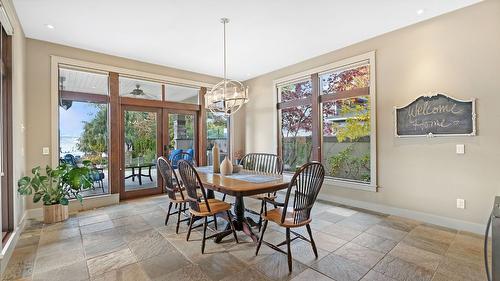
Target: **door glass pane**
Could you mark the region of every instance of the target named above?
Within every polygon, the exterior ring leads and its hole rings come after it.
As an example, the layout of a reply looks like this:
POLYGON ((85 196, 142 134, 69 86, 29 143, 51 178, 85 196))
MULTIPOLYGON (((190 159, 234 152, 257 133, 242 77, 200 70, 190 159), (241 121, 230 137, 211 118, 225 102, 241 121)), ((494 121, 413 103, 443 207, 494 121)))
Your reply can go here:
POLYGON ((153 188, 157 188, 157 173, 156 169, 157 149, 157 127, 158 117, 156 112, 149 112, 126 110, 124 113, 124 140, 125 144, 124 148, 125 186, 125 191, 130 191, 140 189, 153 188))
POLYGON ((109 193, 109 185, 108 138, 108 104, 103 104, 80 101, 63 101, 59 108, 59 152, 60 162, 76 166, 81 165, 83 160, 90 160, 92 164, 93 168, 91 175, 93 185, 92 189, 80 191, 80 195, 84 197, 109 193))
POLYGON ((186 114, 168 113, 169 127, 169 142, 168 146, 171 156, 174 150, 183 150, 183 151, 191 154, 194 159, 194 151, 195 147, 194 138, 194 134, 195 130, 194 125, 194 115, 190 114, 186 114))
POLYGON ((193 104, 198 104, 198 94, 200 89, 199 88, 195 88, 183 86, 174 85, 166 84, 165 87, 165 99, 168 101, 178 102, 182 103, 193 104))
POLYGON ((120 76, 119 78, 120 96, 133 98, 137 98, 155 100, 162 100, 162 87, 160 83, 137 79, 133 78, 123 77, 120 76))
POLYGON ((220 114, 215 114, 211 112, 207 112, 207 140, 208 138, 207 147, 207 165, 213 165, 212 150, 215 143, 217 143, 220 151, 220 156, 219 163, 223 161, 224 157, 228 155, 229 143, 228 133, 229 131, 229 120, 220 114))
POLYGON ((307 106, 302 106, 287 108, 281 110, 281 143, 282 155, 284 163, 284 167, 285 171, 295 172, 297 168, 311 160, 312 144, 312 128, 311 105, 305 105, 307 106))

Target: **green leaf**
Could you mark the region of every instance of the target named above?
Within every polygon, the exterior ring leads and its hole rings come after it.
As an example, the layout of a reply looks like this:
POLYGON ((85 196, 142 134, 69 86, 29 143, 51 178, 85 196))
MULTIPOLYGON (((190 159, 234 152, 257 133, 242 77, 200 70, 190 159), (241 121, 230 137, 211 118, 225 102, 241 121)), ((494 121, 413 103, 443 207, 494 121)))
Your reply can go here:
POLYGON ((35 193, 33 197, 33 203, 35 203, 39 202, 42 197, 42 194, 38 193, 35 193))
POLYGON ((32 174, 37 175, 40 173, 40 166, 38 166, 32 169, 32 174))
POLYGON ((31 181, 30 177, 26 176, 19 179, 18 183, 18 187, 25 187, 29 185, 31 181))
POLYGON ((77 193, 76 198, 79 202, 81 205, 83 202, 83 198, 79 193, 78 195, 77 193))
POLYGON ((60 198, 59 203, 63 205, 67 205, 69 204, 69 200, 67 198, 63 197, 64 198, 60 198))

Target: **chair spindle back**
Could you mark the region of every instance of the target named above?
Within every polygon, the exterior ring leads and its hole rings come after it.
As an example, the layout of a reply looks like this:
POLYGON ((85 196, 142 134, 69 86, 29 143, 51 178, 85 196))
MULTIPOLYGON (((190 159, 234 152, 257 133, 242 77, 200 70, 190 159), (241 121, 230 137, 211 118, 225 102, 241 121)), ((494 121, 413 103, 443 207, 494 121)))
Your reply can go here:
POLYGON ((280 157, 276 155, 272 154, 264 153, 249 153, 242 158, 240 163, 243 167, 243 169, 250 170, 262 173, 275 174, 282 174, 283 170, 283 163, 280 157))
POLYGON ((200 211, 200 202, 198 198, 197 189, 200 188, 202 193, 202 197, 206 205, 208 211, 211 212, 210 208, 209 203, 207 199, 206 193, 201 181, 197 172, 191 163, 187 160, 181 159, 178 163, 179 170, 187 195, 187 199, 190 205, 190 208, 196 211, 200 211))
POLYGON ((176 201, 178 194, 184 201, 184 197, 181 191, 181 186, 177 176, 174 170, 167 159, 161 155, 157 161, 158 169, 163 179, 164 187, 169 198, 176 201))
POLYGON ((296 224, 309 220, 310 216, 311 210, 315 202, 323 183, 325 174, 324 166, 318 162, 311 162, 303 165, 294 175, 289 185, 285 199, 281 222, 284 223, 290 203, 293 210, 293 222, 296 224), (293 201, 289 203, 292 192, 294 194, 293 201))

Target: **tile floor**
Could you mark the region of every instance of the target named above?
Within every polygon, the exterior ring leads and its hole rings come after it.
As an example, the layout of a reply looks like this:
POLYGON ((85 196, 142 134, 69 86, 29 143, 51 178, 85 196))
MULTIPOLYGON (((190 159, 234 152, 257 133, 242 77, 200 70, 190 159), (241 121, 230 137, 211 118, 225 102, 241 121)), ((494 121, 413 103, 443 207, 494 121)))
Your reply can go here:
MULTIPOLYGON (((392 216, 318 202, 313 209, 313 232, 318 248, 319 259, 315 259, 309 244, 299 240, 293 241, 292 250, 294 261, 292 274, 288 274, 286 256, 263 245, 258 257, 254 255, 255 245, 240 234, 240 244, 235 243, 229 235, 220 245, 208 240, 205 254, 201 255, 201 235, 198 230, 194 231, 189 242, 185 241, 187 226, 182 224, 179 236, 175 234, 175 219, 171 219, 168 226, 164 225, 167 202, 166 196, 157 196, 123 203, 119 205, 73 214, 67 222, 48 225, 32 219, 22 235, 4 274, 4 280, 48 280, 52 281, 89 280, 177 280, 284 280, 303 281, 398 280, 486 280, 483 265, 482 238, 477 235, 466 233, 392 216)), ((284 240, 284 230, 270 223, 264 240, 276 243, 284 240)), ((246 207, 257 207, 259 203, 249 199, 246 207)))

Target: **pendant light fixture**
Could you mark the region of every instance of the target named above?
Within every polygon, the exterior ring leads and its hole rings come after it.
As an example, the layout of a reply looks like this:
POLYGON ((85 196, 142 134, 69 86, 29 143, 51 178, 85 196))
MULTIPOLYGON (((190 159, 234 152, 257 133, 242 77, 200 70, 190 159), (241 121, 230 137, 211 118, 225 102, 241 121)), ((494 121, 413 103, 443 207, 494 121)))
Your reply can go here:
POLYGON ((222 18, 221 21, 224 27, 223 48, 223 61, 224 79, 214 86, 209 93, 205 94, 205 107, 214 113, 221 113, 226 116, 230 116, 239 110, 244 104, 248 102, 248 87, 246 87, 239 81, 227 79, 226 58, 226 25, 230 20, 226 18, 222 18))

